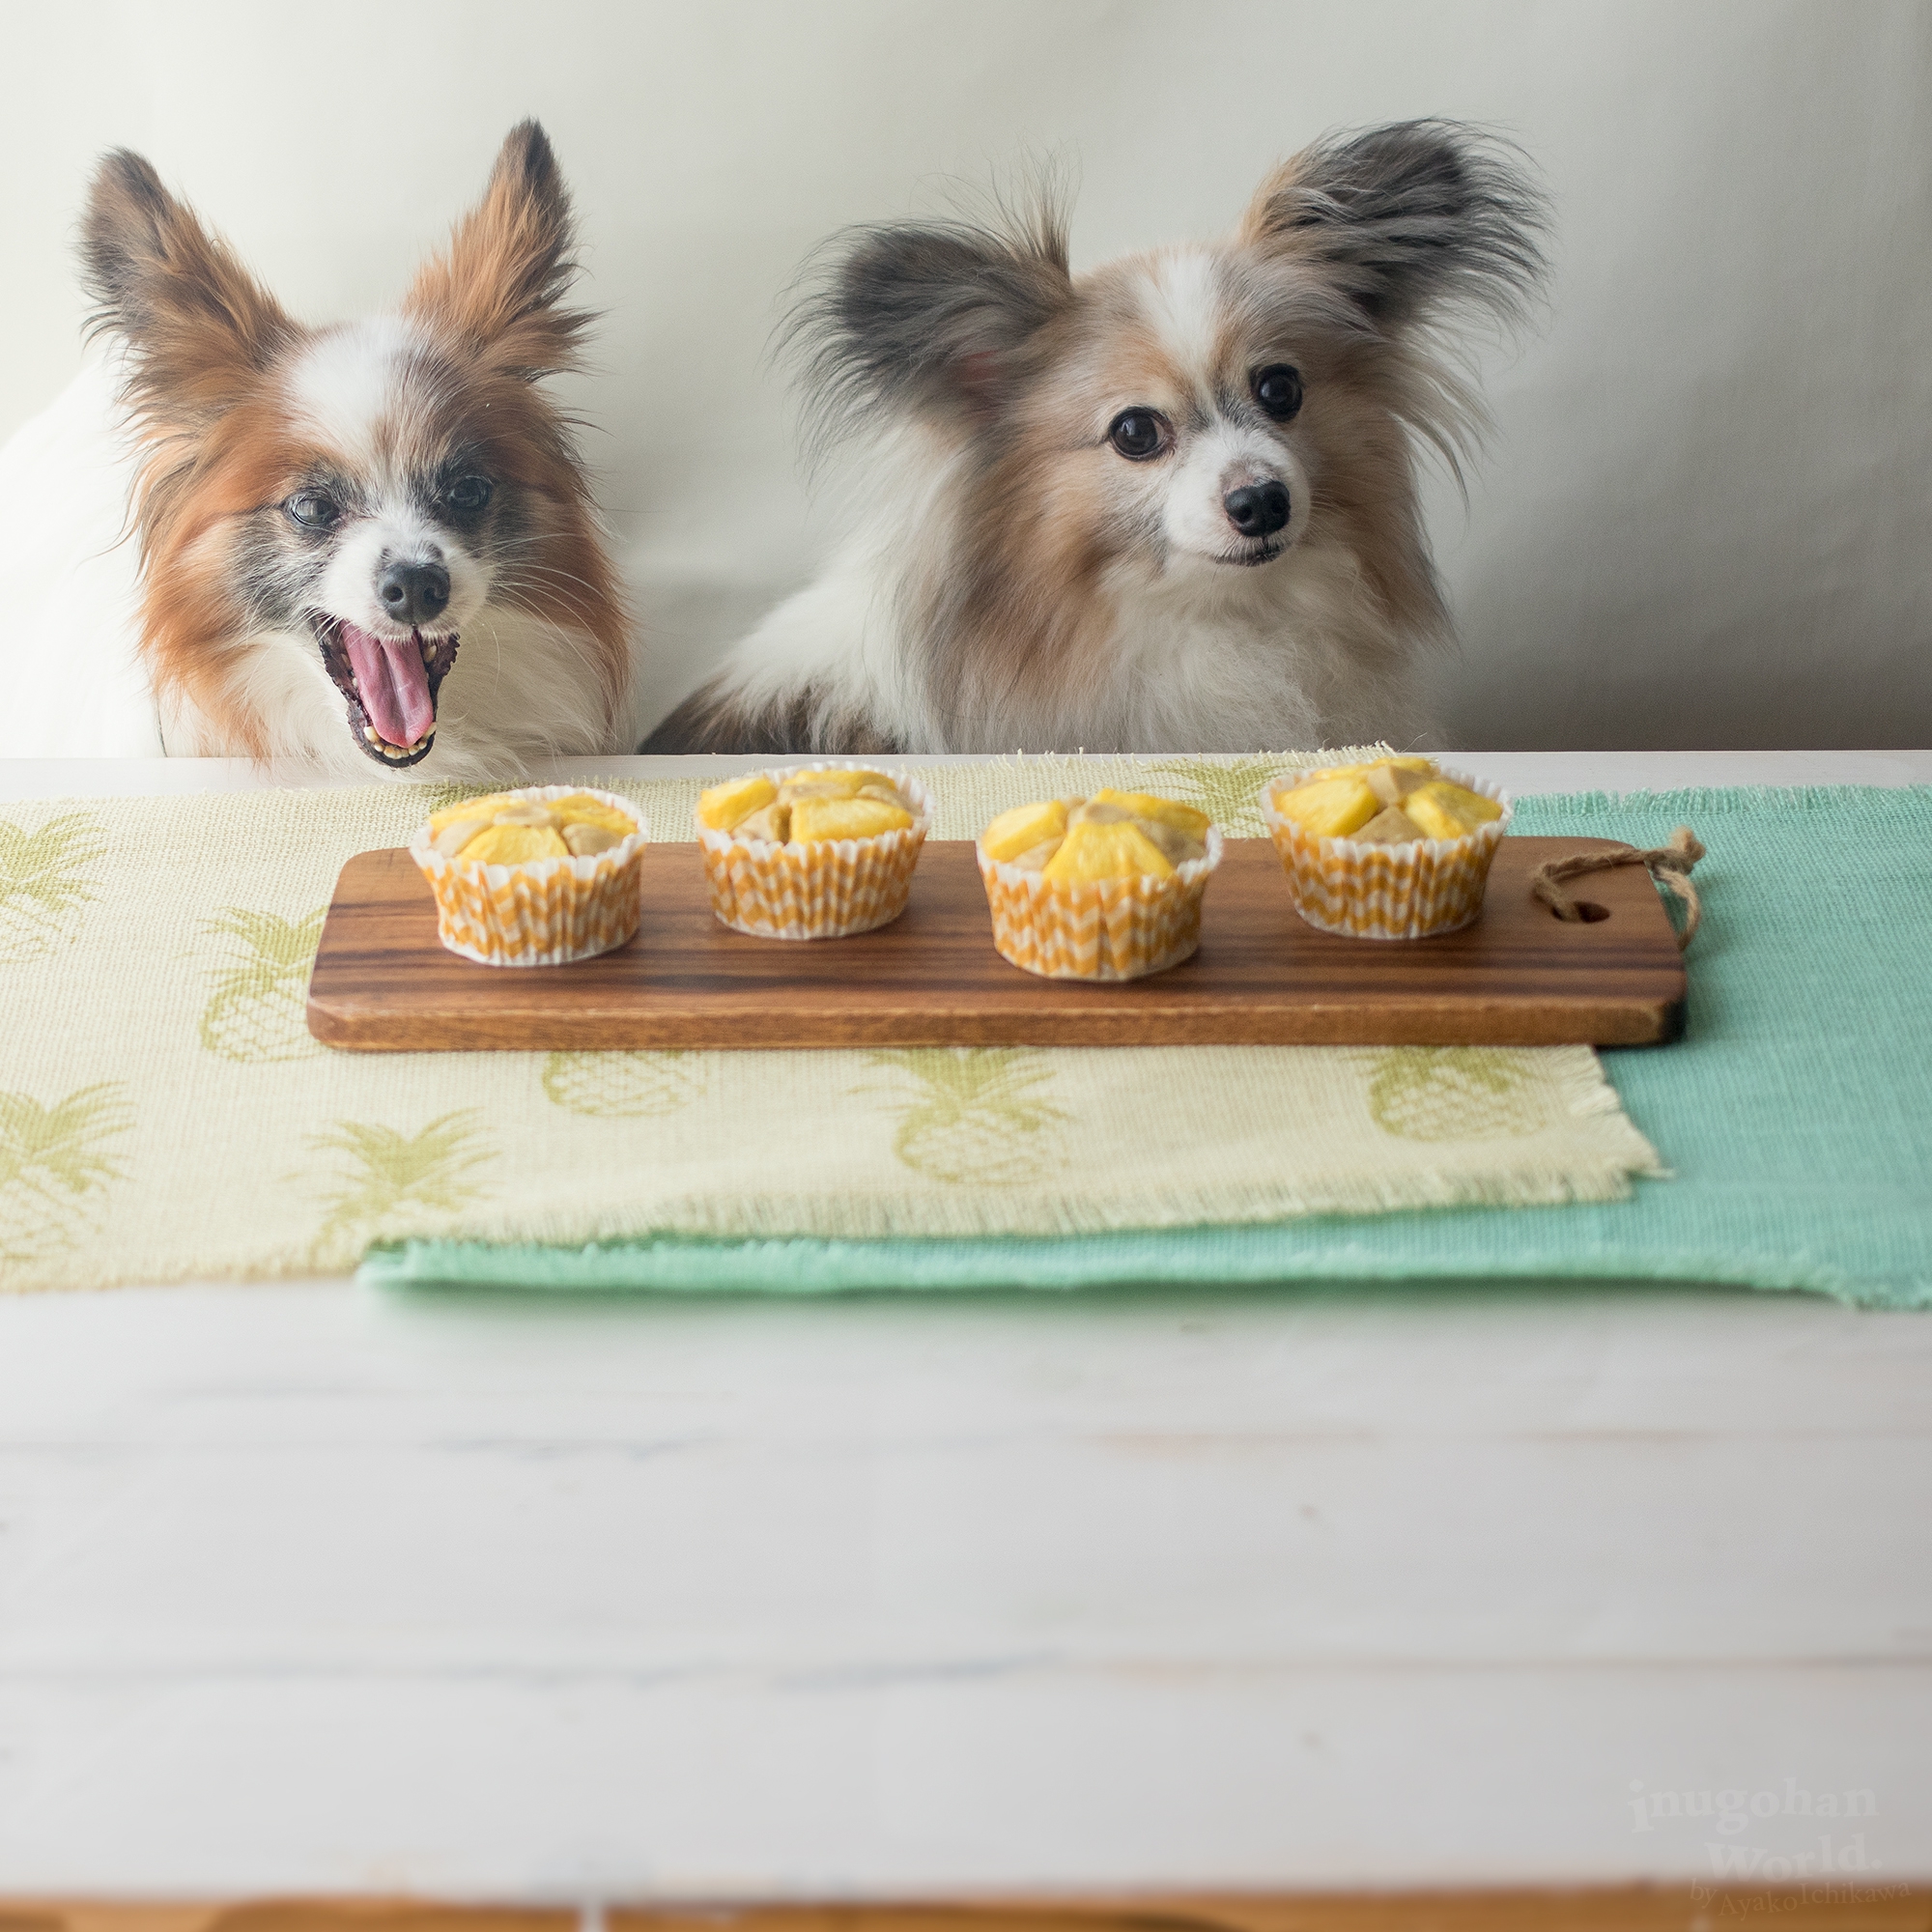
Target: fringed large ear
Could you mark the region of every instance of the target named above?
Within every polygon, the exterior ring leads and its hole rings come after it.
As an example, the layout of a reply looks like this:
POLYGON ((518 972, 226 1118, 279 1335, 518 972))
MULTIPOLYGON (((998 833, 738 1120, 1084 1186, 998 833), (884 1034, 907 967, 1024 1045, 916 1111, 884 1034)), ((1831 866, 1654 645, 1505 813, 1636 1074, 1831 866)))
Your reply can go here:
POLYGON ((832 440, 854 419, 895 412, 940 418, 982 415, 996 409, 1017 375, 1031 338, 1072 302, 1065 213, 1050 188, 1041 187, 1029 205, 992 226, 958 222, 914 222, 855 228, 834 239, 821 253, 784 332, 804 363, 809 424, 817 442, 832 440))
POLYGON ((480 352, 498 367, 530 381, 574 366, 582 338, 594 317, 559 305, 577 271, 571 206, 551 144, 533 119, 515 127, 500 149, 481 202, 456 223, 445 250, 423 266, 405 302, 405 311, 480 352))
POLYGON ((1513 148, 1479 129, 1445 121, 1422 120, 1380 127, 1356 135, 1331 137, 1301 152, 1261 185, 1242 221, 1239 238, 1248 246, 1318 262, 1375 326, 1390 331, 1435 320, 1443 309, 1469 304, 1514 321, 1544 277, 1541 237, 1548 224, 1548 200, 1513 148))
POLYGON ((124 149, 103 156, 93 181, 82 225, 81 251, 84 280, 93 307, 89 332, 118 335, 131 352, 127 376, 129 400, 149 418, 181 428, 204 427, 220 415, 300 330, 278 304, 253 278, 225 244, 205 230, 192 213, 170 195, 148 160, 124 149))

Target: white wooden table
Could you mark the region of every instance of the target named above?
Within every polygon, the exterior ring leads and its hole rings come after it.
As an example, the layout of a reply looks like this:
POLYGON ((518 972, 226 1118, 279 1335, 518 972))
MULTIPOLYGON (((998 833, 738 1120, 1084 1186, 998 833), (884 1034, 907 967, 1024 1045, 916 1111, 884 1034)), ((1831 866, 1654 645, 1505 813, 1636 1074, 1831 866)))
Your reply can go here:
MULTIPOLYGON (((1868 1885, 1932 1876, 1932 1318, 1852 1313, 1809 1297, 1661 1288, 1431 1287, 768 1302, 382 1298, 341 1281, 0 1299, 0 1894, 202 1899, 340 1892, 552 1902, 1221 1892, 1709 1881, 1717 1844, 1757 1878, 1815 1874, 1823 1835, 1868 1885)), ((1932 781, 1932 753, 1468 755, 1460 762, 1521 790, 1708 782, 1932 781)), ((168 765, 0 767, 0 798, 244 784, 245 768, 168 765)))

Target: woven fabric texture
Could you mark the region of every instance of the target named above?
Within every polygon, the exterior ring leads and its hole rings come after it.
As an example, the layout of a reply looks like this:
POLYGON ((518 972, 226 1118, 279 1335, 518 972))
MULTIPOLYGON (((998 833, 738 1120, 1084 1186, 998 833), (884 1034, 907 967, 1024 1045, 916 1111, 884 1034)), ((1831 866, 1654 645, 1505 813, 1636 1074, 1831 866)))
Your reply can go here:
POLYGON ((1640 1182, 1629 1201, 1496 1214, 1462 1210, 1119 1234, 1067 1240, 709 1243, 664 1239, 567 1253, 426 1247, 370 1257, 371 1279, 540 1284, 564 1289, 759 1290, 1074 1288, 1112 1283, 1258 1283, 1304 1280, 1477 1279, 1664 1280, 1812 1291, 1869 1307, 1932 1308, 1932 787, 1688 791, 1658 795, 1542 797, 1519 802, 1515 831, 1662 843, 1675 825, 1690 823, 1710 849, 1696 872, 1706 917, 1690 954, 1688 1036, 1672 1047, 1606 1053, 1604 1062, 1632 1120, 1665 1151, 1674 1179, 1668 1186, 1640 1182))
MULTIPOLYGON (((320 1048, 302 1026, 306 975, 336 872, 356 850, 401 843, 442 795, 422 787, 383 787, 11 807, 0 815, 0 1281, 23 1290, 347 1269, 371 1246, 418 1239, 573 1246, 639 1236, 856 1238, 1066 1236, 1432 1207, 1616 1200, 1658 1163, 1586 1050, 1044 1050, 359 1056, 320 1048)), ((1189 798, 1238 837, 1259 835, 1258 787, 1291 760, 1010 760, 921 773, 938 796, 937 836, 965 838, 1009 805, 1112 783, 1189 798)), ((657 834, 692 838, 696 783, 612 786, 643 806, 657 834)))

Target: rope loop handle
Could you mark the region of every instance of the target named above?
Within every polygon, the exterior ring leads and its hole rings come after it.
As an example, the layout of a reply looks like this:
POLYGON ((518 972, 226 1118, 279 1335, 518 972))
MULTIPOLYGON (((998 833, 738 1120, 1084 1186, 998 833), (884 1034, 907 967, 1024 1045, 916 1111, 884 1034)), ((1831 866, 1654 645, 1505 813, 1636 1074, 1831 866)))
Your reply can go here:
POLYGON ((1697 929, 1701 915, 1698 894, 1689 875, 1707 852, 1689 826, 1679 826, 1664 846, 1642 850, 1627 844, 1547 862, 1531 873, 1530 895, 1561 920, 1577 923, 1585 918, 1577 899, 1563 889, 1563 881, 1633 864, 1643 864, 1659 887, 1682 900, 1686 910, 1685 925, 1678 935, 1679 951, 1688 948, 1697 929))

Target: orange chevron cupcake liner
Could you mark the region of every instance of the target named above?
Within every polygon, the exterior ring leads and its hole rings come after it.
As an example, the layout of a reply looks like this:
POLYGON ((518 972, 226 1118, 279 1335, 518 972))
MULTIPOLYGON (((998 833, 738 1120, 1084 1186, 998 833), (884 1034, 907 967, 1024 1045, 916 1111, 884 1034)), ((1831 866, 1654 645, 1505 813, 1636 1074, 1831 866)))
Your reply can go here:
POLYGON ((1263 816, 1286 874, 1291 899, 1301 918, 1319 929, 1347 936, 1383 940, 1414 939, 1456 930, 1472 923, 1481 913, 1491 863, 1513 815, 1513 804, 1500 788, 1441 767, 1439 776, 1499 805, 1502 814, 1457 840, 1420 839, 1399 845, 1316 836, 1275 809, 1276 796, 1325 775, 1317 771, 1270 781, 1260 793, 1263 816))
POLYGON ((489 966, 563 965, 610 951, 631 939, 641 920, 641 855, 648 840, 648 822, 635 804, 582 784, 525 788, 497 795, 514 801, 548 804, 562 798, 589 798, 634 821, 638 829, 611 848, 591 856, 552 857, 511 865, 490 865, 444 857, 434 849, 432 828, 426 824, 411 838, 410 854, 428 881, 437 904, 440 941, 455 953, 489 966))
POLYGON ((1202 905, 1208 880, 1223 855, 1220 831, 1211 825, 1205 834, 1206 857, 1180 865, 1170 877, 1142 876, 1077 882, 1060 881, 991 859, 976 841, 976 853, 988 898, 996 950, 1011 964, 1041 977, 1114 981, 1142 978, 1179 964, 1198 950, 1202 905))
MULTIPOLYGON (((845 937, 889 923, 905 910, 920 852, 932 821, 934 801, 924 785, 899 772, 886 773, 915 817, 912 827, 863 838, 781 844, 699 826, 698 838, 714 912, 724 925, 753 936, 790 941, 845 937)), ((777 768, 761 775, 776 781, 811 772, 879 769, 851 760, 777 768)))

